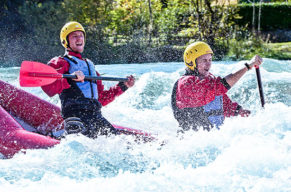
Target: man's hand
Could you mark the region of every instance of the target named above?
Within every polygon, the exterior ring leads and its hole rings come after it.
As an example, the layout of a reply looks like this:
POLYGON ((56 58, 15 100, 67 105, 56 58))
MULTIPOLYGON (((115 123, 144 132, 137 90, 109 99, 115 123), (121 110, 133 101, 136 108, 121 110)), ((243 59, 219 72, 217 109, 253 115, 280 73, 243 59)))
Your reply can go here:
POLYGON ((133 86, 135 82, 135 78, 131 75, 126 77, 128 78, 128 81, 124 82, 125 85, 129 88, 133 86))
POLYGON ((255 55, 251 60, 249 65, 251 68, 252 70, 253 67, 257 67, 263 63, 263 59, 258 55, 255 55))
POLYGON ((239 115, 242 117, 248 117, 251 113, 251 111, 243 109, 242 108, 239 112, 239 115))
POLYGON ((72 75, 76 75, 77 77, 77 79, 72 79, 75 81, 82 82, 83 84, 85 76, 83 72, 81 71, 77 71, 71 74, 72 75))

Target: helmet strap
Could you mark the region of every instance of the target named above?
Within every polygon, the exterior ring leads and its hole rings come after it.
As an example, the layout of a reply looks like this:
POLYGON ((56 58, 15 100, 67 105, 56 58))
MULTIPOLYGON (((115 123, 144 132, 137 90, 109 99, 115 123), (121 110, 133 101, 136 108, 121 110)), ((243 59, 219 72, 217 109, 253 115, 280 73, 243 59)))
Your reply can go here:
POLYGON ((73 50, 70 46, 70 44, 68 40, 67 39, 68 44, 66 49, 67 53, 68 51, 76 53, 79 53, 80 55, 80 53, 73 50))
POLYGON ((199 74, 197 67, 196 69, 195 67, 194 71, 187 67, 186 70, 185 74, 183 75, 189 75, 198 76, 199 74))
POLYGON ((195 59, 195 62, 196 66, 193 72, 194 72, 195 76, 198 76, 199 75, 198 66, 197 59, 195 59))
POLYGON ((68 38, 68 34, 66 38, 67 44, 67 50, 69 47, 71 51, 72 50, 70 46, 70 44, 68 38))
POLYGON ((193 72, 194 75, 196 76, 200 75, 199 74, 197 67, 196 67, 193 72))

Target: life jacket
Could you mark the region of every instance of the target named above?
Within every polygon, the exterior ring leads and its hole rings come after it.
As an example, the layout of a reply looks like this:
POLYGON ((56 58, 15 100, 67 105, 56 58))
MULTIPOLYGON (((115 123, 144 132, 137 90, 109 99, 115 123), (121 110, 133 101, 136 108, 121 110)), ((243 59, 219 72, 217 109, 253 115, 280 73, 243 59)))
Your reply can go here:
POLYGON ((223 123, 224 119, 223 110, 223 96, 216 96, 214 100, 204 106, 191 108, 185 108, 181 109, 177 107, 176 100, 177 87, 178 85, 179 79, 174 85, 171 98, 171 103, 174 115, 179 124, 179 125, 184 131, 192 129, 196 131, 201 127, 205 130, 209 130, 214 127, 218 128, 219 130, 219 126, 223 123))
MULTIPOLYGON (((100 102, 98 100, 98 92, 96 80, 87 80, 83 82, 78 82, 71 79, 67 79, 67 80, 71 87, 67 89, 64 89, 60 95, 60 99, 62 104, 62 113, 65 117, 70 114, 70 111, 79 110, 83 109, 92 111, 93 110, 100 110, 101 106, 100 102)), ((68 62, 70 66, 68 72, 70 74, 76 71, 82 71, 85 76, 97 76, 94 65, 91 61, 86 59, 84 60, 78 58, 74 56, 66 55, 63 58, 68 62)))

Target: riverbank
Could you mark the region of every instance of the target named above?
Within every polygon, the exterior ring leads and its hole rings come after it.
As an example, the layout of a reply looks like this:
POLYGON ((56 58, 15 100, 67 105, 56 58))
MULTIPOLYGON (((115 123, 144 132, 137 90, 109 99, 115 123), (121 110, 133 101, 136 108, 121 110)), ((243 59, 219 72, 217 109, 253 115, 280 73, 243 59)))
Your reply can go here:
POLYGON ((269 58, 271 58, 283 60, 290 60, 291 58, 291 42, 284 42, 282 43, 266 43, 265 45, 268 49, 272 50, 272 54, 270 55, 262 55, 269 58))
MULTIPOLYGON (((149 47, 145 49, 135 46, 127 45, 123 45, 125 46, 112 48, 112 52, 116 53, 113 55, 107 55, 107 57, 100 55, 92 56, 91 52, 84 52, 84 57, 93 58, 96 65, 101 64, 119 64, 142 63, 171 62, 183 62, 183 53, 186 47, 187 46, 166 46, 153 48, 149 47)), ((225 55, 223 48, 216 50, 214 49, 215 54, 214 56, 214 60, 245 60, 249 59, 253 57, 253 55, 258 54, 265 58, 269 58, 281 60, 291 60, 291 42, 275 43, 263 43, 257 44, 252 41, 235 41, 230 43, 229 48, 225 55)), ((8 60, 0 63, 0 67, 20 66, 22 60, 12 57, 8 60)), ((45 63, 48 61, 43 58, 28 58, 24 60, 28 60, 39 61, 45 63), (45 61, 39 60, 41 59, 45 61)))
MULTIPOLYGON (((214 60, 246 60, 252 58, 256 54, 260 55, 265 58, 269 58, 281 60, 291 60, 291 42, 275 43, 265 43, 260 39, 254 39, 247 41, 235 41, 237 40, 230 41, 228 45, 217 46, 212 48, 214 52, 214 60)), ((117 63, 121 64, 126 63, 144 63, 167 62, 183 62, 183 54, 185 49, 187 46, 186 44, 183 46, 164 46, 152 48, 153 47, 142 48, 135 46, 131 46, 125 45, 126 48, 116 47, 113 51, 119 53, 112 57, 107 57, 108 62, 102 64, 111 63, 117 63)))
POLYGON ((261 55, 262 57, 275 59, 282 60, 290 60, 291 58, 291 42, 273 43, 264 43, 261 39, 255 38, 253 39, 248 40, 250 41, 230 41, 229 45, 229 49, 224 57, 224 59, 233 60, 243 60, 252 58, 255 54, 261 55))

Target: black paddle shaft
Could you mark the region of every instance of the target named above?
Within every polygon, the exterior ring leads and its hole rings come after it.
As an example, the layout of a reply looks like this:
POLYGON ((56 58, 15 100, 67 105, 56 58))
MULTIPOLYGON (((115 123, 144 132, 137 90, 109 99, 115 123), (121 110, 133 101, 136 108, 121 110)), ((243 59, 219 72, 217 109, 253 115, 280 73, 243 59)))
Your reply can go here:
MULTIPOLYGON (((85 76, 85 80, 98 80, 113 81, 120 81, 124 82, 128 81, 128 78, 123 78, 111 77, 95 76, 85 76)), ((75 79, 78 77, 75 75, 63 74, 62 77, 64 78, 68 78, 75 79)))
POLYGON ((258 85, 260 97, 262 107, 264 107, 265 102, 264 97, 262 83, 261 79, 260 70, 259 68, 256 68, 256 72, 258 85))

